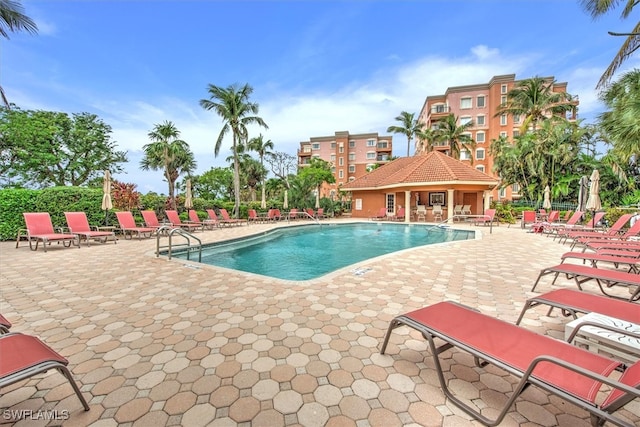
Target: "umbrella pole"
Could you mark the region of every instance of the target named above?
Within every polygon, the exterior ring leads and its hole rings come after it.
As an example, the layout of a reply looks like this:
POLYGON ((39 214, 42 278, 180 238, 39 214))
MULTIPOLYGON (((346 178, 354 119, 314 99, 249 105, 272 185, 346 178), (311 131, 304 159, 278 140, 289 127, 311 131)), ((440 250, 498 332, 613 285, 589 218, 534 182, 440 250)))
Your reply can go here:
POLYGON ((108 211, 109 210, 105 209, 105 226, 108 226, 108 211))

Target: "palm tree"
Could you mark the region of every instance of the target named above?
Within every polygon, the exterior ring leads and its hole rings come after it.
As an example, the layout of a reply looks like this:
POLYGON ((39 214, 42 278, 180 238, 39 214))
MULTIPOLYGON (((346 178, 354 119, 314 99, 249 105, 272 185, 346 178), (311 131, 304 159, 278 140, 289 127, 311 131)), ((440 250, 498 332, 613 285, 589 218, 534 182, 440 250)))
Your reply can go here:
POLYGON ((535 131, 539 122, 545 120, 552 114, 564 116, 567 111, 571 111, 575 107, 575 103, 570 95, 564 92, 554 92, 552 89, 554 82, 537 76, 536 77, 519 82, 516 87, 511 90, 507 93, 507 101, 499 106, 495 117, 505 114, 516 116, 523 116, 524 118, 520 131, 524 134, 531 127, 532 131, 535 131))
POLYGON ((218 156, 223 139, 228 132, 232 132, 232 151, 234 158, 234 189, 235 197, 234 216, 239 219, 240 195, 240 179, 238 155, 238 146, 248 139, 247 125, 256 124, 269 129, 263 119, 256 115, 259 110, 259 105, 248 100, 254 89, 247 84, 241 87, 234 85, 224 88, 209 84, 207 90, 209 94, 209 99, 200 99, 200 106, 207 110, 212 110, 223 119, 223 125, 215 145, 214 154, 218 156))
MULTIPOLYGON (((596 87, 599 88, 604 87, 611 79, 617 70, 625 60, 629 58, 640 46, 640 20, 635 26, 631 33, 623 34, 619 33, 609 32, 610 35, 619 36, 628 36, 611 63, 602 75, 596 87)), ((614 1, 610 0, 581 0, 582 7, 591 14, 592 18, 595 19, 606 13, 610 12, 618 6, 620 2, 619 0, 614 1)), ((625 19, 629 17, 634 7, 638 4, 638 0, 627 0, 622 12, 621 18, 625 19)))
POLYGON ((143 146, 144 156, 140 163, 141 169, 146 170, 163 170, 164 176, 168 183, 169 195, 172 208, 176 210, 175 189, 175 184, 181 173, 185 173, 190 174, 196 167, 196 162, 188 144, 179 138, 180 132, 171 121, 166 121, 162 124, 156 124, 151 132, 148 133, 149 138, 152 142, 143 146))
POLYGON ((432 129, 434 128, 426 129, 422 128, 416 132, 417 141, 416 144, 416 152, 429 152, 433 151, 435 144, 440 138, 441 133, 439 129, 432 129))
MULTIPOLYGON (((263 135, 261 133, 259 136, 251 139, 248 144, 248 149, 257 152, 259 156, 260 163, 264 169, 264 157, 272 152, 268 150, 273 150, 274 146, 273 142, 269 140, 264 141, 263 135)), ((266 173, 262 180, 261 208, 264 209, 266 208, 266 191, 264 183, 264 179, 266 179, 266 173)))
POLYGON ((410 154, 410 150, 411 142, 415 135, 419 131, 423 128, 424 124, 419 122, 414 117, 416 113, 410 113, 403 111, 394 119, 401 124, 387 127, 387 132, 400 133, 406 135, 408 141, 407 144, 407 158, 410 154))
MULTIPOLYGON (((9 32, 25 31, 31 34, 36 34, 38 30, 37 26, 33 20, 24 14, 24 9, 19 0, 0 0, 0 35, 9 40, 9 32)), ((0 85, 0 96, 6 108, 10 108, 10 105, 3 89, 0 85)))
POLYGON ((443 141, 448 141, 451 148, 451 156, 459 160, 462 149, 469 151, 471 155, 471 163, 473 163, 473 151, 475 148, 476 144, 468 132, 470 128, 475 124, 471 121, 461 125, 458 125, 458 118, 451 112, 445 119, 439 122, 439 138, 443 141))

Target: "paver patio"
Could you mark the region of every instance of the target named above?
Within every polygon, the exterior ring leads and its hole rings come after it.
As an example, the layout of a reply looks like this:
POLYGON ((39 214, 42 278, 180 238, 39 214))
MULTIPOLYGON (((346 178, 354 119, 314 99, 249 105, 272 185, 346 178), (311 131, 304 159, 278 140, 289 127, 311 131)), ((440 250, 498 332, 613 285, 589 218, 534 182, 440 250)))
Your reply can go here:
MULTIPOLYGON (((85 413, 65 378, 52 371, 1 390, 0 407, 12 410, 42 410, 69 411, 68 421, 22 419, 15 426, 59 425, 72 426, 358 426, 480 426, 443 398, 425 341, 417 332, 404 328, 397 329, 384 356, 377 352, 390 320, 396 315, 443 300, 457 301, 488 314, 514 323, 540 269, 557 263, 568 247, 515 226, 494 228, 472 227, 482 233, 481 239, 423 247, 356 264, 364 274, 354 274, 354 266, 309 282, 292 282, 154 257, 155 239, 92 245, 88 247, 31 252, 25 244, 15 250, 15 242, 0 242, 0 312, 14 323, 13 330, 36 335, 64 356, 92 409, 85 413)), ((470 355, 454 350, 446 353, 445 367, 454 391, 492 416, 518 381, 495 367, 476 368, 470 355)), ((587 412, 531 387, 523 394, 502 424, 506 426, 590 426, 587 412)), ((566 318, 547 317, 544 306, 528 312, 522 326, 561 338, 566 318)), ((197 233, 208 242, 265 230, 275 225, 259 224, 197 233)), ((620 413, 640 426, 640 402, 634 401, 620 413)), ((551 289, 550 280, 539 284, 540 293, 551 289)), ((559 284, 574 287, 572 282, 560 280, 559 284)))

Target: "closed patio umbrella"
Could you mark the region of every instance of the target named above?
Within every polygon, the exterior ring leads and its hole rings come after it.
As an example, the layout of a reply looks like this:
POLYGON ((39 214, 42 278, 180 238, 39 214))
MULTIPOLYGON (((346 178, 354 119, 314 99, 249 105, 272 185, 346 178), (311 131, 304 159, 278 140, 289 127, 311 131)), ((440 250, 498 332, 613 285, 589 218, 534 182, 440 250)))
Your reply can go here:
POLYGON ((191 185, 191 180, 187 179, 186 183, 185 200, 185 205, 184 203, 185 208, 189 209, 193 208, 192 192, 191 185))
POLYGON ((585 211, 586 202, 588 195, 588 177, 582 176, 580 179, 579 183, 578 200, 578 204, 576 210, 583 212, 585 211))
POLYGON ((599 171, 595 168, 590 177, 589 194, 585 207, 586 210, 590 210, 595 211, 600 210, 602 207, 600 198, 599 193, 600 184, 599 183, 599 171))
POLYGON ((113 208, 112 204, 111 195, 111 178, 109 170, 105 170, 103 180, 103 193, 102 204, 101 206, 104 211, 105 209, 105 226, 108 225, 108 210, 113 208))
POLYGON ((550 193, 550 189, 548 185, 547 185, 544 190, 544 198, 542 207, 545 209, 551 209, 550 193))

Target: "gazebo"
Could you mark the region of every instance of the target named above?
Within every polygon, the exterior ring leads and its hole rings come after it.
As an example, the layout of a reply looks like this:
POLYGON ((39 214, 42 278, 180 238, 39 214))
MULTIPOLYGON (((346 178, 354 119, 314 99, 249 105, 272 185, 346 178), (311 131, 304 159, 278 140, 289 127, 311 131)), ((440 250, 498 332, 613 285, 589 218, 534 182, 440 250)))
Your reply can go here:
POLYGON ((433 205, 440 205, 444 213, 443 218, 449 219, 453 218, 455 206, 468 206, 472 215, 482 214, 490 205, 492 190, 499 184, 499 180, 474 168, 467 162, 459 161, 438 151, 434 151, 411 157, 402 157, 382 166, 359 178, 342 186, 340 190, 352 192, 352 218, 371 218, 385 206, 389 215, 393 215, 402 207, 406 208, 405 222, 409 222, 413 216, 407 213, 415 212, 418 206, 425 206, 427 211, 426 220, 433 221, 433 205))

